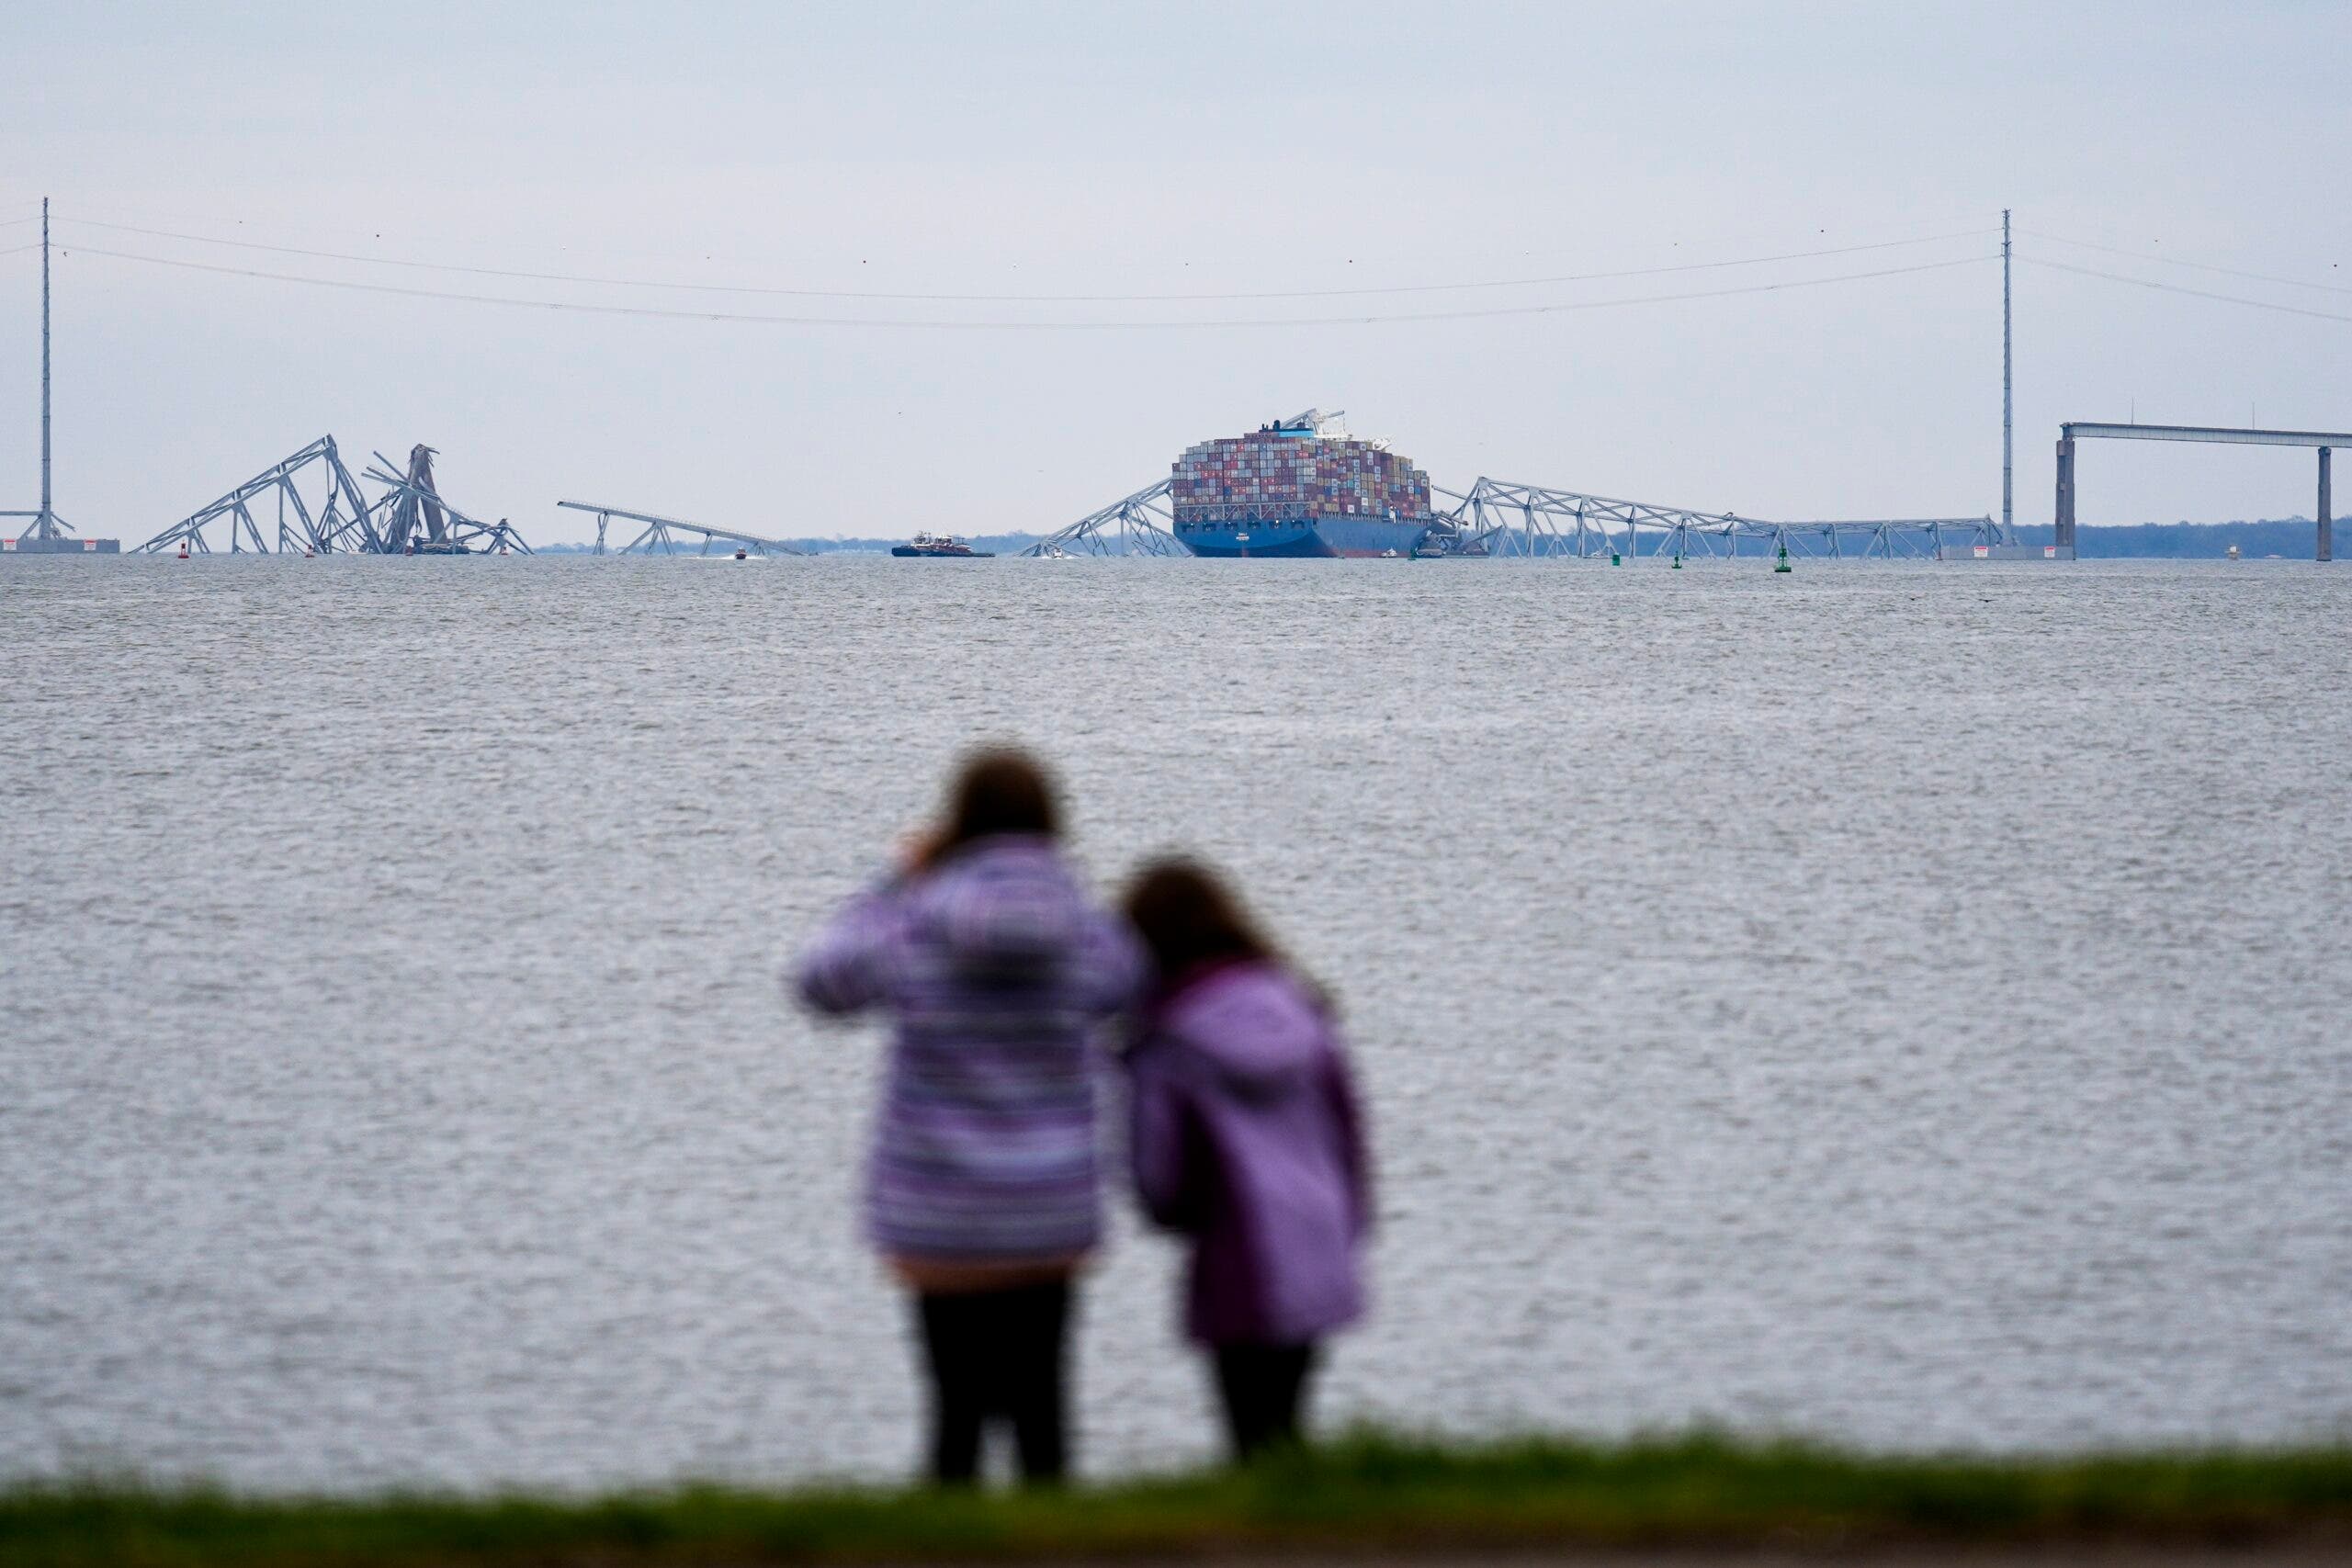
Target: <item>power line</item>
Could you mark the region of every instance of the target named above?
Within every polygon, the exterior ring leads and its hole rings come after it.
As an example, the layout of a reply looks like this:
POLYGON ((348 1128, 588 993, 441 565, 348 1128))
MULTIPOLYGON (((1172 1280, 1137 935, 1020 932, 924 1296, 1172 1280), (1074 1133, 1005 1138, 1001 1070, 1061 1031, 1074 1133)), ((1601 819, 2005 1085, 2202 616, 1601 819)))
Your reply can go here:
POLYGON ((413 298, 591 314, 745 324, 854 328, 1075 332, 1117 330, 1192 330, 1375 324, 1527 316, 1761 294, 1941 270, 1996 259, 1984 255, 1821 277, 1777 281, 1717 289, 1619 299, 1441 311, 1314 317, 1215 319, 1190 321, 1047 321, 1015 320, 877 319, 791 316, 522 299, 300 276, 130 254, 80 244, 71 253, 214 274, 413 298))
POLYGON ((1358 298, 1550 286, 1724 269, 1859 254, 1982 237, 1992 230, 1970 230, 1925 237, 1738 258, 1544 276, 1396 286, 1271 291, 1104 294, 890 292, 729 285, 495 268, 232 240, 69 217, 60 221, 107 231, 277 254, 514 280, 622 287, 698 293, 905 303, 1173 303, 1358 298))
POLYGON ((2352 316, 2268 301, 2260 300, 2116 274, 2030 256, 2019 257, 2031 265, 2126 284, 2155 291, 2173 293, 2314 319, 2352 322, 2352 316))
MULTIPOLYGON (((179 238, 185 225, 202 230, 229 224, 243 233, 262 233, 282 214, 275 210, 260 220, 262 227, 249 227, 249 220, 221 212, 200 213, 126 207, 102 201, 97 206, 77 205, 77 212, 114 215, 111 221, 125 231, 179 238)), ((1833 230, 1825 224, 1797 223, 1770 230, 1651 240, 1631 247, 1637 253, 1670 252, 1679 255, 1733 251, 1748 244, 1826 243, 1833 230), (1792 240, 1792 228, 1803 236, 1792 240)), ((1923 244, 1945 236, 1922 231, 1947 230, 1983 235, 1995 231, 1988 228, 1963 229, 1972 220, 1969 214, 1950 211, 1931 218, 1915 216, 1903 223, 1840 226, 1836 238, 1863 249, 1872 240, 1897 238, 1923 244)), ((534 244, 512 237, 500 242, 502 250, 522 249, 566 258, 548 265, 566 265, 580 258, 578 246, 534 244)), ((309 238, 278 230, 272 235, 288 254, 307 254, 295 244, 334 245, 335 238, 317 238, 331 231, 313 228, 309 238)), ((389 259, 371 254, 326 250, 311 253, 327 258, 369 262, 389 259)), ((1521 252, 1530 265, 1550 265, 1564 254, 1556 249, 1521 252)), ((198 243, 231 243, 212 233, 198 232, 185 235, 198 243)), ((1103 299, 1150 299, 1154 296, 1108 295, 1103 299)), ((371 235, 379 242, 385 235, 378 231, 371 235)), ((434 265, 403 260, 401 265, 434 265)), ((62 214, 58 221, 75 220, 62 214)))
POLYGON ((17 254, 40 249, 40 245, 39 242, 29 243, 0 250, 0 256, 17 254))
POLYGON ((2088 243, 2041 232, 2018 231, 2030 236, 2080 248, 2159 264, 2336 294, 2352 295, 2352 287, 2313 282, 2088 243))

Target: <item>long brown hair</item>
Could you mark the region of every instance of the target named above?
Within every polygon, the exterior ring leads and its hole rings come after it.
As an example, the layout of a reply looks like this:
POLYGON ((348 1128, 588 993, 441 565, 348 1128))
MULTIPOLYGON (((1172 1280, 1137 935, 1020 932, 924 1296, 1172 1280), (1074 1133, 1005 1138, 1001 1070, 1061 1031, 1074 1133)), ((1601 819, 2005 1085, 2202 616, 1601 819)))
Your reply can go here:
POLYGON ((1056 838, 1060 830, 1059 805, 1051 778, 1038 760, 1018 748, 994 747, 973 752, 963 761, 950 786, 944 820, 928 857, 933 863, 978 840, 1010 833, 1056 838))
POLYGON ((1162 984, 1171 984, 1201 964, 1226 960, 1283 961, 1281 953, 1264 934, 1224 881, 1207 867, 1187 857, 1167 857, 1149 862, 1135 874, 1123 901, 1124 912, 1152 958, 1162 984))

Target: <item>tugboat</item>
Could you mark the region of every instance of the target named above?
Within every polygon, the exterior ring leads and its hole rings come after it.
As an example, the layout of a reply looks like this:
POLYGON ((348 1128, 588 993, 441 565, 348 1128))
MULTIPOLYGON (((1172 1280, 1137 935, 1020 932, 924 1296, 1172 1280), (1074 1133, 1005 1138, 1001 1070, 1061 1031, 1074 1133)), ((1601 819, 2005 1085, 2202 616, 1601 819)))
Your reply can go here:
POLYGON ((919 532, 910 544, 894 547, 890 552, 893 557, 918 558, 992 558, 994 552, 974 550, 968 544, 951 536, 919 532))

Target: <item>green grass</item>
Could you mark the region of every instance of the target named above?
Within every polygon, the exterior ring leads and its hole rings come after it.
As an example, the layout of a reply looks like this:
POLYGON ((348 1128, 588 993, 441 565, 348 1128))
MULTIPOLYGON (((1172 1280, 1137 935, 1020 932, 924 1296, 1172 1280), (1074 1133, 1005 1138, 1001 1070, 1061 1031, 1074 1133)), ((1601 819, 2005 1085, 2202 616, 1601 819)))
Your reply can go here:
POLYGON ((1999 1543, 2119 1540, 2190 1543, 2292 1539, 2352 1542, 2352 1450, 2189 1453, 2021 1459, 1867 1458, 1807 1447, 1742 1445, 1704 1437, 1609 1448, 1544 1440, 1462 1449, 1365 1436, 1240 1471, 1024 1495, 837 1490, 763 1494, 708 1487, 582 1501, 392 1496, 362 1501, 266 1500, 108 1485, 0 1492, 0 1562, 17 1568, 81 1565, 736 1562, 1193 1554, 1250 1548, 1399 1549, 1516 1545, 1999 1543))

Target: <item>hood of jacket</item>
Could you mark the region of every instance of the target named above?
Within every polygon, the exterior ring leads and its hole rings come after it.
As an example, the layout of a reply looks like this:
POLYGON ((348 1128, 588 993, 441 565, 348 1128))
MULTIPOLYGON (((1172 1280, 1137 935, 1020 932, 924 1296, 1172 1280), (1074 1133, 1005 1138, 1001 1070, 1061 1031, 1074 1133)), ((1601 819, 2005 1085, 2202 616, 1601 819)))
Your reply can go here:
POLYGON ((980 840, 961 850, 922 878, 910 895, 916 930, 939 943, 959 968, 1001 973, 1024 973, 1049 965, 1069 953, 1082 934, 1089 913, 1084 895, 1051 840, 1041 837, 1007 836, 980 840))
POLYGON ((1248 961, 1217 968, 1182 987, 1162 1006, 1157 1028, 1185 1044, 1241 1092, 1255 1096, 1282 1090, 1319 1064, 1327 1048, 1329 1025, 1318 1003, 1305 985, 1277 964, 1248 961))

